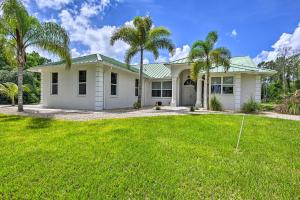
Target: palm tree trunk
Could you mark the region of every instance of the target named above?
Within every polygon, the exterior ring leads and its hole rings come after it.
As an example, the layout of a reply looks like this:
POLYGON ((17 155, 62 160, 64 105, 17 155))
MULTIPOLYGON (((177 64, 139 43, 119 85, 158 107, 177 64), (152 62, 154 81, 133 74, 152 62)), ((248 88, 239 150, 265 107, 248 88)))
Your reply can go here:
POLYGON ((209 100, 209 81, 210 73, 208 68, 206 74, 207 74, 207 78, 206 83, 207 83, 206 88, 207 86, 206 94, 207 92, 206 96, 206 100, 207 108, 208 111, 210 109, 209 100))
POLYGON ((139 85, 138 98, 138 102, 141 107, 142 107, 142 91, 143 75, 143 49, 141 49, 140 56, 140 66, 139 81, 139 85))
POLYGON ((25 62, 25 50, 22 48, 18 48, 17 57, 19 66, 18 69, 18 112, 22 112, 23 110, 23 73, 25 62))

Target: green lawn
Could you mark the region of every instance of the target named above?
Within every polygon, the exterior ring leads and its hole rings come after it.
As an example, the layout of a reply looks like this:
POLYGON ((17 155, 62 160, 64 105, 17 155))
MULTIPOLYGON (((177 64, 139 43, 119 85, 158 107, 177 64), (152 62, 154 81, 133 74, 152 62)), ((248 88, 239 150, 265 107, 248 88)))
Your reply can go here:
POLYGON ((203 199, 208 198, 219 199, 300 199, 300 122, 266 118, 254 116, 245 116, 245 128, 240 143, 240 151, 236 154, 235 147, 242 117, 235 115, 206 115, 174 116, 105 120, 86 122, 75 122, 14 116, 0 115, 0 199, 17 199, 21 198, 30 199, 123 199, 203 199))

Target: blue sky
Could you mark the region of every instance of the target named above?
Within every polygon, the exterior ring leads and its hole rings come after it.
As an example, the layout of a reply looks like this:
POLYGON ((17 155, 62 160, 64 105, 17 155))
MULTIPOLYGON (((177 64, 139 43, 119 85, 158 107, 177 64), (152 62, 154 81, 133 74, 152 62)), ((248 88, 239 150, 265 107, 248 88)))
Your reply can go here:
MULTIPOLYGON (((219 40, 216 46, 224 46, 230 49, 233 56, 248 55, 255 59, 258 62, 264 60, 270 60, 276 57, 282 47, 289 46, 294 50, 300 50, 300 29, 299 25, 300 19, 300 1, 290 0, 218 0, 212 1, 188 0, 184 1, 174 0, 92 0, 85 1, 72 0, 23 0, 28 8, 31 14, 36 15, 41 21, 54 21, 59 23, 66 28, 69 33, 72 42, 71 47, 73 56, 83 55, 96 52, 122 60, 125 50, 129 47, 125 44, 119 41, 113 48, 109 44, 109 39, 113 31, 120 26, 127 24, 137 15, 145 16, 149 14, 152 18, 155 26, 164 26, 170 29, 172 33, 172 39, 177 48, 175 56, 170 55, 164 51, 161 52, 161 56, 158 61, 167 61, 177 59, 186 56, 193 42, 198 39, 204 39, 206 35, 209 31, 214 30, 219 33, 219 40)), ((153 57, 147 53, 145 62, 153 62, 153 57)))

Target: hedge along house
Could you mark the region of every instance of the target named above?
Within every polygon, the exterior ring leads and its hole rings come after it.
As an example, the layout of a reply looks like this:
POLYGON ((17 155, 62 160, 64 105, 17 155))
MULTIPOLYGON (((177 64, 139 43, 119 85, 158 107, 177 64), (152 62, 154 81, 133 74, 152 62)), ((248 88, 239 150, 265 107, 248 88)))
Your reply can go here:
MULTIPOLYGON (((72 66, 70 70, 65 70, 65 65, 63 61, 50 63, 45 65, 32 68, 31 71, 37 72, 41 72, 41 103, 43 107, 56 108, 96 110, 124 108, 132 107, 133 103, 137 101, 138 91, 139 66, 135 65, 127 66, 126 64, 100 54, 94 54, 72 59, 72 66)), ((205 86, 207 79, 204 72, 201 72, 196 82, 190 79, 190 66, 187 59, 186 58, 167 63, 144 64, 144 76, 143 85, 142 104, 146 106, 153 106, 158 102, 163 105, 180 106, 189 106, 206 107, 206 88, 205 86)), ((252 97, 259 102, 261 98, 261 77, 267 75, 274 74, 275 71, 259 68, 254 63, 250 57, 235 57, 231 59, 231 66, 228 72, 225 73, 223 66, 212 68, 210 79, 209 78, 210 88, 209 94, 217 96, 225 109, 236 110, 240 110, 242 104, 247 101, 252 97)))

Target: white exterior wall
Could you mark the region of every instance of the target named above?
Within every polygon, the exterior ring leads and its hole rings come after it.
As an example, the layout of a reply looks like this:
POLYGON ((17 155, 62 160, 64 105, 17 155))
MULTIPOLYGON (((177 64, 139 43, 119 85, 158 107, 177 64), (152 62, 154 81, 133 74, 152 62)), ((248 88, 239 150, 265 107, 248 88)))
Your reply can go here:
MULTIPOLYGON (((104 68, 104 97, 105 95, 104 102, 104 109, 128 108, 133 108, 133 103, 137 101, 137 96, 135 96, 135 79, 139 78, 138 74, 123 71, 116 68, 115 68, 108 67, 104 68), (117 73, 117 95, 112 97, 111 92, 111 72, 117 73)), ((145 87, 142 88, 145 89, 145 87)))
MULTIPOLYGON (((227 74, 212 74, 209 81, 210 85, 209 90, 210 98, 215 95, 221 103, 223 107, 223 109, 230 110, 239 110, 239 109, 236 104, 237 104, 237 101, 239 101, 240 94, 239 83, 239 75, 230 74, 226 73, 227 74), (228 76, 233 76, 234 78, 233 83, 233 94, 211 94, 211 78, 214 77, 225 77, 228 76)), ((204 91, 205 91, 204 95, 207 96, 205 95, 206 91, 206 84, 205 87, 204 91)), ((206 99, 204 99, 205 104, 206 106, 206 99)), ((222 87, 221 90, 222 92, 222 87)), ((222 80, 221 81, 222 83, 222 80)))
POLYGON ((41 100, 42 105, 46 107, 57 108, 78 109, 82 109, 93 110, 95 109, 95 76, 96 70, 95 66, 77 66, 73 65, 70 70, 66 70, 64 67, 60 67, 48 69, 43 69, 41 73, 41 88, 42 102, 41 100), (84 95, 78 95, 79 76, 78 73, 79 70, 87 70, 87 94, 83 96, 84 95), (51 95, 51 77, 52 72, 58 72, 58 95, 51 95))
MULTIPOLYGON (((152 81, 156 82, 161 81, 172 81, 171 79, 155 80, 149 80, 149 79, 145 81, 145 105, 150 106, 154 106, 158 101, 162 102, 162 105, 170 105, 172 100, 172 97, 152 97, 152 81)), ((173 95, 173 91, 172 89, 172 93, 173 95)), ((173 83, 172 86, 173 88, 173 83)))
POLYGON ((261 100, 261 82, 260 75, 250 74, 242 74, 241 89, 241 106, 246 102, 250 100, 251 96, 255 101, 260 102, 261 100))

